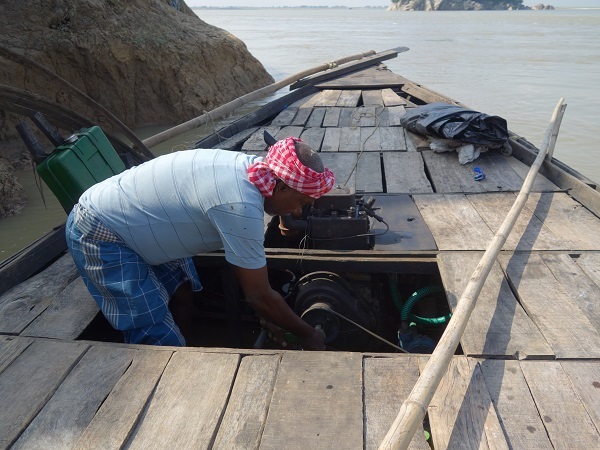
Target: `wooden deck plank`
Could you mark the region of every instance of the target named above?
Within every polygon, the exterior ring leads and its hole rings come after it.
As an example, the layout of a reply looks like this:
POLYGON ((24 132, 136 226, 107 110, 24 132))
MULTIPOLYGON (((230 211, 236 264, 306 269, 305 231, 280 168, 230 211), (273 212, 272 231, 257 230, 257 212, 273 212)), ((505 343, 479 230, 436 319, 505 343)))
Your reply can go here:
MULTIPOLYGON (((529 357, 554 357, 554 353, 536 326, 527 315, 513 294, 499 264, 495 263, 487 277, 460 342, 464 352, 467 356, 511 356, 521 359, 529 357)), ((438 256, 438 266, 451 310, 454 311, 461 296, 483 254, 479 252, 441 252, 438 256)))
POLYGON ((325 133, 321 147, 321 152, 336 152, 339 150, 341 134, 341 128, 326 128, 325 133))
POLYGON ((19 334, 40 314, 49 306, 65 287, 78 277, 77 271, 70 255, 66 254, 42 272, 9 290, 0 297, 0 333, 13 334, 19 334))
POLYGON ((49 306, 36 318, 32 322, 21 334, 24 336, 43 337, 61 339, 76 339, 85 329, 96 316, 99 311, 99 308, 81 278, 77 278, 66 287, 49 306))
MULTIPOLYGON (((474 361, 470 362, 466 357, 454 357, 450 362, 448 369, 441 382, 429 405, 428 411, 434 448, 486 449, 505 449, 509 448, 481 373, 480 366, 474 361)), ((420 358, 421 371, 426 362, 427 358, 420 358)))
POLYGON ((322 127, 338 127, 339 119, 340 119, 340 115, 342 108, 337 107, 326 108, 326 112, 323 120, 322 127))
POLYGON ((215 148, 233 151, 241 147, 246 140, 255 132, 258 130, 258 127, 250 127, 213 146, 215 148))
POLYGON ((429 137, 418 134, 409 131, 405 129, 405 133, 407 137, 407 141, 410 141, 416 149, 418 151, 430 151, 430 142, 429 137))
POLYGON ((131 365, 119 380, 73 448, 79 449, 121 449, 141 415, 173 352, 165 349, 152 349, 147 350, 140 349, 135 351, 131 365))
POLYGON ((560 362, 556 361, 545 361, 541 362, 523 361, 520 365, 553 446, 558 449, 583 449, 600 448, 600 436, 584 406, 580 400, 560 362))
POLYGON ((563 239, 569 239, 572 243, 572 250, 600 250, 600 222, 596 216, 565 193, 531 193, 528 198, 526 204, 553 233, 563 239))
POLYGON ((0 374, 0 439, 0 448, 7 448, 15 441, 51 397, 60 384, 71 370, 83 352, 87 350, 88 346, 80 343, 70 343, 42 340, 33 343, 0 374))
POLYGON ((524 376, 517 361, 508 361, 489 359, 480 361, 480 365, 489 394, 503 426, 507 440, 512 449, 553 449, 524 376))
MULTIPOLYGON (((535 178, 533 184, 531 188, 531 192, 559 191, 560 189, 557 185, 552 182, 542 174, 538 173, 535 178)), ((525 164, 513 157, 511 157, 506 159, 509 164, 522 179, 525 180, 531 167, 525 164)))
POLYGON ((300 134, 300 138, 313 149, 317 152, 321 147, 325 132, 325 129, 321 128, 307 128, 300 134))
POLYGON ((336 353, 334 358, 325 352, 284 353, 281 363, 260 447, 265 450, 273 449, 292 448, 329 449, 334 448, 363 448, 362 376, 362 358, 361 354, 336 353))
POLYGON ((397 106, 406 105, 406 100, 400 96, 390 88, 382 89, 382 98, 385 106, 389 107, 392 106, 397 106))
POLYGON ((273 136, 274 136, 280 131, 281 127, 277 126, 268 126, 266 127, 261 127, 256 131, 246 140, 242 146, 242 151, 251 153, 256 152, 261 152, 267 150, 267 145, 264 140, 264 131, 266 131, 273 136))
MULTIPOLYGON (((419 372, 416 358, 406 357, 398 357, 394 358, 364 358, 364 400, 365 422, 365 450, 374 450, 378 448, 395 419, 400 407, 411 391, 419 376, 419 372)), ((419 426, 408 449, 413 450, 429 450, 429 446, 426 442, 423 433, 423 428, 419 426)))
POLYGON ((379 121, 378 117, 383 108, 372 107, 368 106, 360 107, 355 109, 352 115, 353 125, 360 127, 376 127, 379 121))
POLYGON ((330 153, 322 153, 320 154, 323 164, 327 167, 334 173, 336 181, 336 186, 339 185, 343 187, 347 186, 353 188, 356 186, 356 170, 357 155, 353 153, 336 154, 330 153))
POLYGON ((29 338, 21 338, 10 336, 0 336, 0 374, 28 347, 32 344, 33 340, 29 338))
POLYGON ((374 127, 360 127, 360 149, 366 152, 370 152, 374 151, 379 152, 382 150, 380 128, 374 127))
POLYGON ((281 357, 277 355, 257 355, 255 356, 246 356, 242 360, 228 404, 214 444, 211 448, 225 450, 236 449, 259 448, 261 438, 269 407, 281 357))
POLYGON ((305 126, 308 128, 313 127, 321 127, 323 122, 326 111, 326 109, 324 108, 314 108, 305 126))
POLYGON ((309 109, 313 108, 315 103, 319 98, 319 96, 320 92, 316 92, 312 94, 311 94, 296 101, 289 105, 291 107, 297 107, 300 109, 309 109))
POLYGON ((344 152, 356 152, 360 151, 361 147, 361 129, 352 127, 341 127, 341 133, 339 145, 339 151, 344 152))
POLYGON ((561 361, 562 368, 569 378, 574 389, 594 424, 597 430, 600 430, 600 397, 597 392, 600 387, 600 361, 561 361))
MULTIPOLYGON (((503 248, 505 250, 529 251, 534 250, 567 250, 571 248, 571 242, 554 235, 551 231, 529 208, 524 207, 519 215, 503 248)), ((466 196, 490 228, 495 233, 499 230, 505 218, 509 213, 518 195, 514 193, 496 193, 492 194, 474 194, 466 196)))
POLYGON ((233 354, 182 352, 175 352, 164 372, 142 420, 132 436, 129 449, 167 448, 208 448, 213 438, 221 416, 224 410, 239 360, 239 355, 233 354))
MULTIPOLYGON (((589 277, 585 270, 567 254, 540 254, 541 258, 579 308, 588 318, 597 331, 600 332, 600 286, 589 277)), ((587 254, 580 257, 587 257, 587 254)))
POLYGON ((382 234, 385 230, 385 226, 381 223, 374 221, 371 231, 376 234, 374 249, 376 251, 381 251, 438 250, 433 237, 425 223, 410 195, 404 194, 396 194, 392 195, 373 195, 376 200, 374 207, 380 208, 377 213, 382 216, 387 223, 395 224, 399 231, 388 231, 382 234))
POLYGON ((557 358, 600 358, 600 334, 570 296, 537 254, 521 253, 511 255, 501 254, 498 259, 502 265, 524 309, 541 331, 555 353, 557 358), (568 320, 557 320, 557 317, 568 314, 568 320))
POLYGON ((425 173, 424 162, 420 153, 397 153, 383 152, 383 161, 387 193, 432 193, 433 189, 425 173))
POLYGON ((384 106, 382 95, 382 91, 378 89, 379 90, 363 90, 362 94, 363 106, 384 106))
POLYGON ((379 130, 381 138, 381 149, 384 151, 407 151, 407 146, 405 138, 404 129, 397 127, 380 127, 379 130))
POLYGON ((299 108, 294 118, 291 123, 292 126, 305 126, 312 112, 312 109, 308 108, 299 108))
POLYGON ((342 91, 340 90, 325 89, 320 93, 319 98, 316 102, 314 106, 319 107, 329 107, 336 106, 337 102, 339 99, 342 91))
POLYGON ((89 349, 38 414, 15 443, 12 449, 51 448, 72 448, 91 421, 94 415, 100 406, 131 362, 135 350, 131 349, 102 346, 94 346, 89 349))
POLYGON ((300 137, 304 129, 303 127, 299 126, 286 126, 282 128, 281 128, 274 137, 278 140, 282 140, 287 138, 288 137, 300 137))
POLYGON ((399 87, 406 83, 406 79, 386 69, 384 65, 376 66, 372 66, 362 70, 354 72, 348 75, 342 76, 319 83, 315 85, 318 88, 358 89, 369 89, 395 87, 399 87))
POLYGON ((493 233, 465 196, 461 194, 424 194, 414 196, 416 204, 427 225, 430 229, 440 250, 485 250, 493 238, 493 233))
POLYGON ((287 107, 280 112, 271 123, 272 126, 287 126, 291 125, 298 111, 298 108, 292 107, 287 107))
POLYGON ((361 192, 379 193, 383 192, 381 161, 380 155, 375 153, 363 153, 358 160, 356 183, 356 191, 361 192))
POLYGON ((338 123, 338 127, 342 128, 345 127, 356 127, 358 122, 359 118, 354 116, 355 111, 357 111, 357 108, 341 108, 340 115, 338 123))
POLYGON ((359 101, 361 97, 361 90, 342 90, 337 102, 336 101, 336 106, 341 107, 348 107, 353 108, 357 106, 359 101))
POLYGON ((388 126, 401 126, 401 121, 400 123, 401 118, 406 112, 404 106, 394 106, 390 107, 386 107, 388 114, 388 126))
POLYGON ((585 253, 580 255, 576 261, 579 267, 594 281, 596 285, 600 286, 600 253, 585 253))

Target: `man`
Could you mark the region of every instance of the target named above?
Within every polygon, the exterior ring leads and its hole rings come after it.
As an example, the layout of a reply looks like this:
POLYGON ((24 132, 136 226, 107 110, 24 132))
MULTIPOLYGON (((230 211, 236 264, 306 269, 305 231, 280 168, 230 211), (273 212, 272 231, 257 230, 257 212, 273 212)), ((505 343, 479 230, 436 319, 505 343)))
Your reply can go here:
POLYGON ((173 317, 169 302, 191 301, 192 292, 202 289, 191 258, 195 254, 224 248, 226 261, 231 265, 249 303, 264 319, 297 335, 305 349, 324 349, 323 336, 294 313, 281 296, 269 286, 264 247, 264 214, 281 215, 300 212, 301 208, 328 192, 334 185, 334 174, 323 165, 318 154, 298 138, 288 138, 272 144, 265 159, 237 152, 209 149, 188 150, 161 156, 94 185, 83 194, 67 220, 67 243, 79 272, 90 292, 113 327, 123 331, 125 342, 161 345, 185 345, 185 340, 173 317))

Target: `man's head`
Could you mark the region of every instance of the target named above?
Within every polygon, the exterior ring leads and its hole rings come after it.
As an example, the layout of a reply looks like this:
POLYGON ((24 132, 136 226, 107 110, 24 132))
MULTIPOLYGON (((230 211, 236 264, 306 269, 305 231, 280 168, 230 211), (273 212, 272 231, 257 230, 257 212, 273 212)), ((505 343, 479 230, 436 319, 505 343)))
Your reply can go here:
POLYGON ((265 211, 269 214, 273 215, 277 214, 281 215, 299 212, 303 206, 312 202, 333 188, 335 178, 332 172, 324 166, 318 153, 314 152, 310 146, 297 138, 289 137, 270 146, 268 154, 264 162, 255 163, 248 168, 249 180, 258 187, 265 199, 265 211))

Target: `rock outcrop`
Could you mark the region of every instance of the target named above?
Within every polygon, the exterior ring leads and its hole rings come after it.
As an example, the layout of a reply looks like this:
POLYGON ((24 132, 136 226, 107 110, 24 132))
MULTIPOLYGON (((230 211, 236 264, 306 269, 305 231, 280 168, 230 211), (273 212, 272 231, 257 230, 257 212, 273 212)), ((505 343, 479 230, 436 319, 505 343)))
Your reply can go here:
MULTIPOLYGON (((250 54, 243 42, 225 31, 204 22, 181 0, 21 0, 0 2, 0 45, 24 56, 49 69, 101 104, 129 127, 176 124, 188 120, 235 98, 273 82, 261 63, 250 54)), ((35 93, 69 108, 109 129, 109 124, 98 112, 85 105, 55 81, 0 57, 0 83, 35 93)), ((0 96, 0 155, 16 166, 25 150, 13 126, 23 118, 12 113, 0 96)))
POLYGON ((0 158, 0 218, 3 217, 17 214, 27 205, 27 198, 22 186, 18 181, 16 177, 12 174, 13 168, 9 162, 5 158, 0 158))
POLYGON ((391 5, 387 10, 414 11, 421 11, 454 10, 464 11, 475 10, 505 10, 528 9, 554 9, 551 5, 544 6, 543 4, 532 8, 522 5, 522 1, 518 0, 496 1, 498 0, 404 0, 398 0, 391 5))

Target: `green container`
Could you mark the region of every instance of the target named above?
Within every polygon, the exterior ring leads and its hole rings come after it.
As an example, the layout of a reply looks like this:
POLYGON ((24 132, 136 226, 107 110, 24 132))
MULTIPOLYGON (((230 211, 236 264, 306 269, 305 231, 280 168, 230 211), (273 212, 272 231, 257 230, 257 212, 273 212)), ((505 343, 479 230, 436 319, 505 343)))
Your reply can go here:
POLYGON ((79 131, 65 140, 63 144, 59 146, 41 163, 37 165, 37 172, 57 198, 67 213, 69 213, 83 192, 93 185, 123 171, 126 167, 102 131, 97 125, 79 131))

